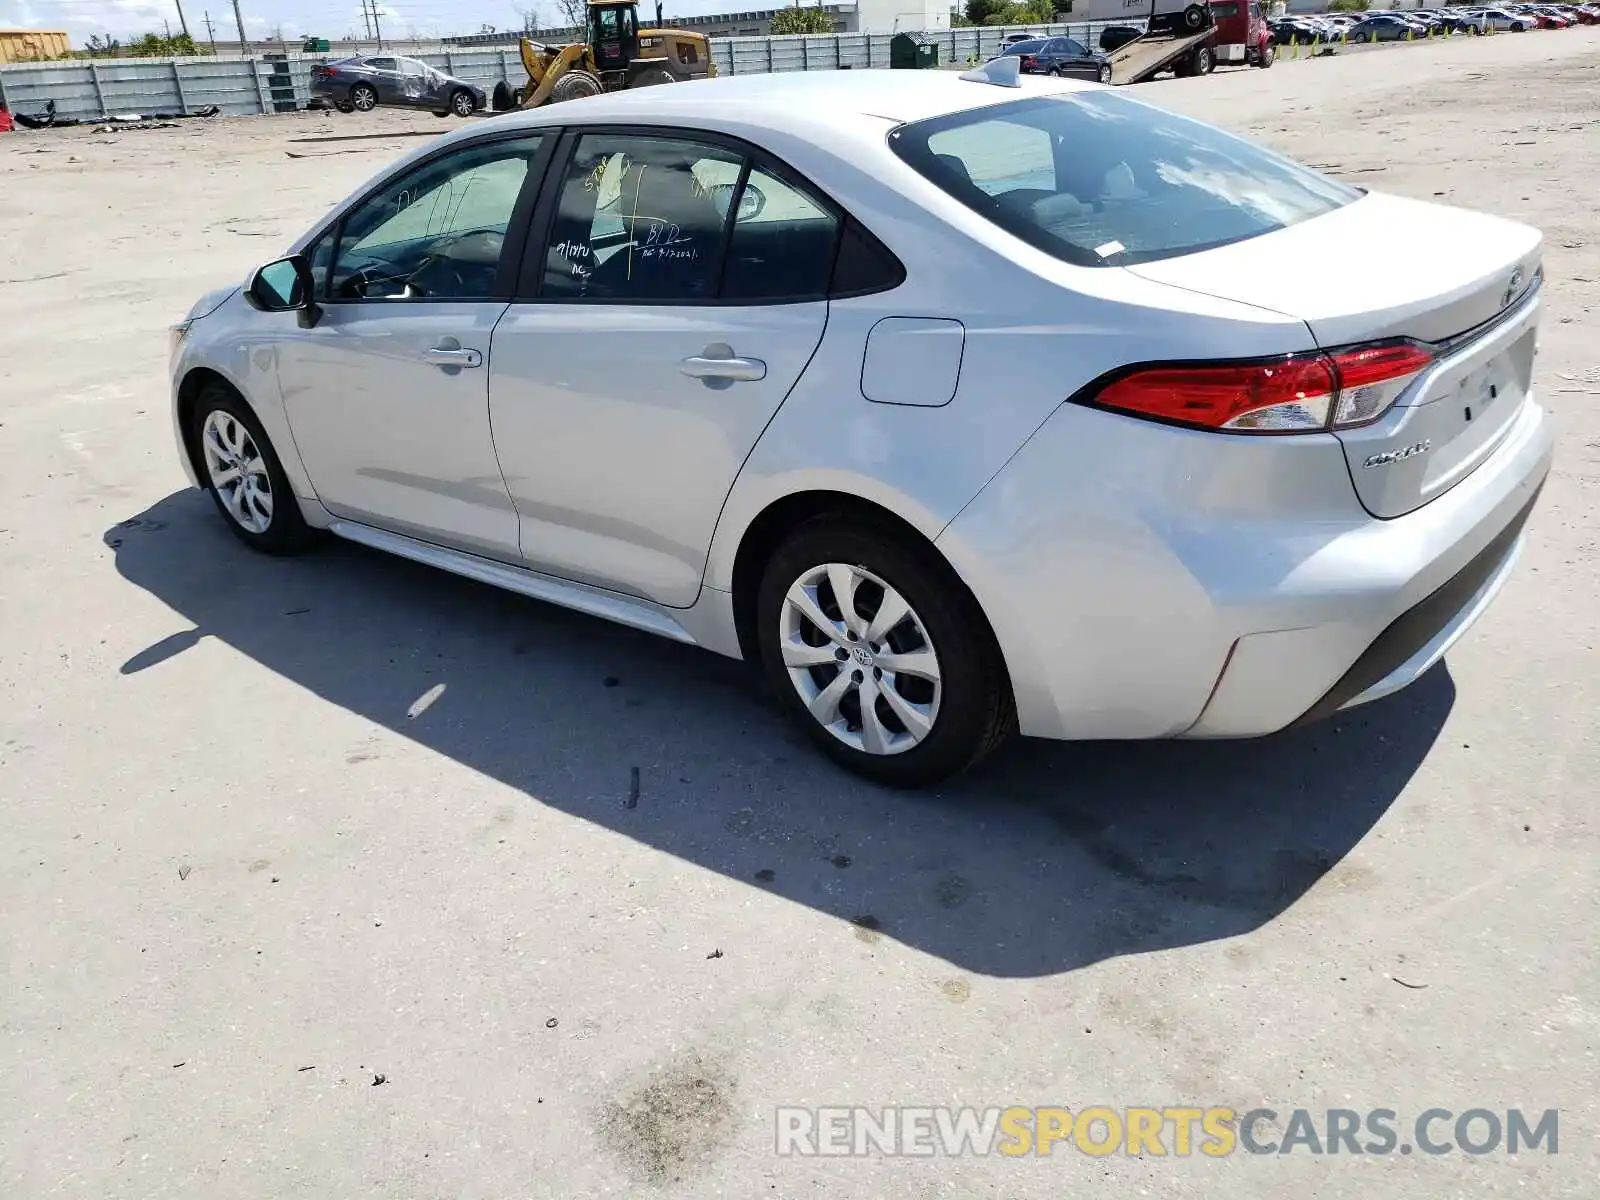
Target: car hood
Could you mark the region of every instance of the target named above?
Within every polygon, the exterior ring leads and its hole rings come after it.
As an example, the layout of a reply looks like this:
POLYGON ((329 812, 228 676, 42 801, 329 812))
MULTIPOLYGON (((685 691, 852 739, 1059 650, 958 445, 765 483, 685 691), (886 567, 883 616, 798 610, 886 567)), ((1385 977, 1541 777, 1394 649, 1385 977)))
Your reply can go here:
POLYGON ((239 284, 212 290, 201 296, 191 307, 185 318, 186 321, 195 321, 210 315, 241 289, 239 284))

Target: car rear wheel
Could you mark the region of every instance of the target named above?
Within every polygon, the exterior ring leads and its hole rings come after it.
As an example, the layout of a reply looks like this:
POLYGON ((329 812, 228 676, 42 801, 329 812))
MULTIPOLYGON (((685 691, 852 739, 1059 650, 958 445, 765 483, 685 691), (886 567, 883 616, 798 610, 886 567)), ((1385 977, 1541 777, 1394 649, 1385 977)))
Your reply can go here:
POLYGON ((194 409, 192 436, 202 462, 202 481, 232 532, 253 549, 274 554, 293 553, 313 539, 276 453, 251 408, 227 386, 215 382, 204 388, 194 409))
POLYGON ((1098 70, 1098 81, 1104 85, 1110 85, 1113 80, 1113 71, 1111 66, 1107 64, 1102 64, 1098 70))
POLYGON ((471 116, 476 110, 476 104, 471 94, 464 89, 458 89, 452 94, 450 102, 450 110, 456 116, 462 118, 471 116))
POLYGON ((370 84, 358 83, 351 88, 350 101, 355 110, 365 113, 371 111, 377 106, 379 97, 377 91, 370 84))
POLYGON ((768 561, 757 598, 756 625, 763 669, 781 704, 832 759, 858 774, 890 786, 915 787, 939 782, 977 763, 1015 730, 1014 708, 1003 661, 978 604, 933 551, 889 526, 838 514, 816 518, 795 530, 768 561))

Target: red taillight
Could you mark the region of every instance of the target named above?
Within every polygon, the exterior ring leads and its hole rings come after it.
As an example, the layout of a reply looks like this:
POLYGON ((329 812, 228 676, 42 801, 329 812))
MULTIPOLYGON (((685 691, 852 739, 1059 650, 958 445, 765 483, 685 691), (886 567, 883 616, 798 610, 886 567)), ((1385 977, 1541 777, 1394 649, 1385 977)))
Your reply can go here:
POLYGON ((312 72, 313 77, 331 77, 334 73, 330 67, 319 65, 313 67, 312 72))
POLYGON ((1337 429, 1369 423, 1382 416, 1417 375, 1433 361, 1433 352, 1415 343, 1392 343, 1334 352, 1331 356, 1339 388, 1332 423, 1337 429))
POLYGON ((1036 65, 1036 59, 1034 55, 1020 55, 1020 65, 1022 70, 1032 70, 1036 65))
POLYGON ((1244 433, 1286 433, 1313 432, 1366 424, 1380 417, 1433 358, 1428 348, 1407 342, 1246 363, 1205 363, 1141 368, 1115 379, 1087 400, 1092 405, 1132 415, 1204 429, 1244 433))

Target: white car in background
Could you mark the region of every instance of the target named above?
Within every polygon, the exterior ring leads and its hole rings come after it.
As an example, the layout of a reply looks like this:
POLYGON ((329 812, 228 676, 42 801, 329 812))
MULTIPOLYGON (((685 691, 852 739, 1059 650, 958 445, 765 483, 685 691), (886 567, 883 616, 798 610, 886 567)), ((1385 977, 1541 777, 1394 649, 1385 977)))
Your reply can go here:
POLYGON ((760 665, 784 706, 825 751, 856 772, 894 785, 931 784, 975 762, 1013 732, 1052 738, 1250 737, 1321 717, 1399 690, 1436 663, 1507 579, 1552 455, 1552 426, 1531 391, 1542 273, 1539 232, 1493 216, 1363 191, 1204 124, 1098 85, 1019 76, 1013 59, 974 71, 751 75, 610 95, 498 118, 433 141, 379 174, 247 282, 203 299, 174 331, 172 412, 180 460, 242 542, 275 554, 305 547, 318 530, 760 665))

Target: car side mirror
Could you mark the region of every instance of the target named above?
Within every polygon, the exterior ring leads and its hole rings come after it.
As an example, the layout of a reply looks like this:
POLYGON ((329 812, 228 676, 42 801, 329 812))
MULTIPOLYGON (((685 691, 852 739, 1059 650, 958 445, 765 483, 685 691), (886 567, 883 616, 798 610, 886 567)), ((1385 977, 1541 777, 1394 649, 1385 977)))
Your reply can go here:
POLYGON ((301 328, 313 327, 321 317, 321 309, 314 301, 315 283, 305 255, 296 254, 260 267, 251 275, 244 292, 245 300, 258 311, 279 312, 298 311, 301 328))
MULTIPOLYGON (((763 211, 766 203, 766 197, 757 186, 747 181, 740 195, 736 221, 746 221, 753 219, 763 211)), ((721 183, 712 186, 710 190, 711 198, 719 213, 725 219, 732 203, 735 192, 739 191, 737 184, 721 183)))

